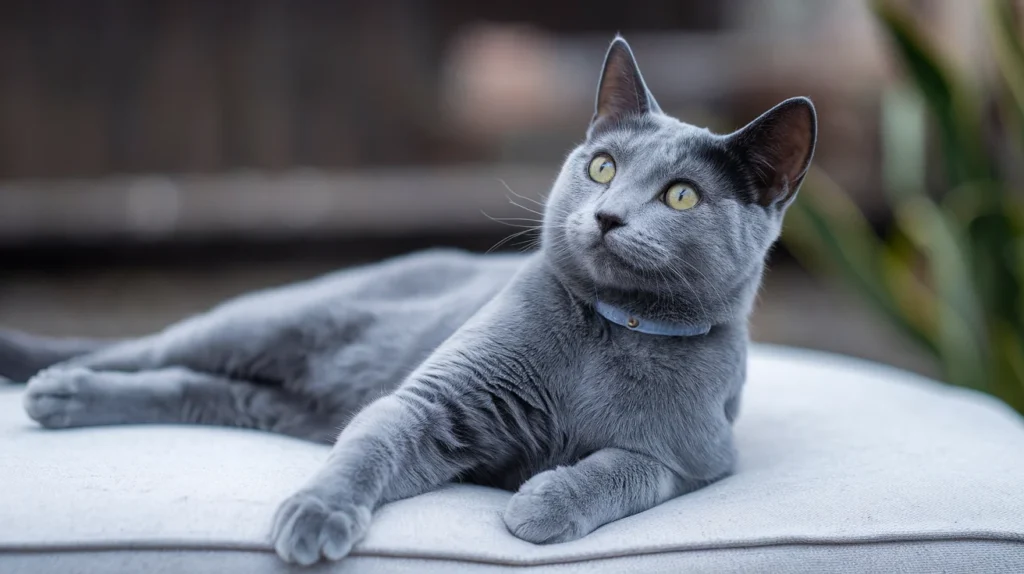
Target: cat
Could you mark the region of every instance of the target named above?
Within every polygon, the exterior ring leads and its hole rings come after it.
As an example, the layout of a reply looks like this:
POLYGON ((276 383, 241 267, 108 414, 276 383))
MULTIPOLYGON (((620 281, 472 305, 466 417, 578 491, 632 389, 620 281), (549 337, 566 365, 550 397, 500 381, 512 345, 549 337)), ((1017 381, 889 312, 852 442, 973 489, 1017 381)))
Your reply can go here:
POLYGON ((263 429, 334 445, 323 468, 279 507, 269 536, 281 559, 301 564, 344 558, 367 531, 374 509, 387 502, 413 496, 456 479, 515 491, 502 516, 510 533, 533 544, 574 540, 607 523, 708 485, 732 472, 735 459, 732 430, 745 377, 749 317, 771 245, 809 167, 816 142, 816 111, 808 98, 787 99, 735 133, 722 136, 664 115, 645 83, 628 44, 617 36, 606 52, 594 112, 584 141, 567 156, 544 208, 539 251, 524 255, 476 255, 455 251, 429 251, 332 274, 309 282, 247 295, 146 338, 116 342, 54 342, 8 331, 0 335, 0 376, 30 378, 24 399, 26 412, 43 426, 57 428, 120 423, 201 423, 263 429))

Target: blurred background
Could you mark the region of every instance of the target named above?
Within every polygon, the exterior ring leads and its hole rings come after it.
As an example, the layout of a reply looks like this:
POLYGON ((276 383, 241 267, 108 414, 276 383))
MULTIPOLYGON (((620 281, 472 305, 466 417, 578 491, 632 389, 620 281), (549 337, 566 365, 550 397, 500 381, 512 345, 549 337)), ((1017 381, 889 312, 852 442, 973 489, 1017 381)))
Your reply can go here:
MULTIPOLYGON (((806 189, 840 190, 867 227, 883 235, 897 223, 886 177, 920 178, 927 194, 943 189, 941 156, 934 157, 928 112, 878 11, 884 5, 907 17, 952 66, 978 82, 997 75, 985 0, 755 0, 545 1, 498 2, 393 0, 356 1, 6 0, 0 4, 0 324, 43 333, 116 336, 145 333, 238 293, 301 279, 349 265, 439 244, 484 251, 513 231, 484 216, 532 217, 510 191, 539 200, 546 192, 566 152, 584 136, 604 50, 616 31, 630 40, 649 85, 666 112, 692 123, 731 132, 787 96, 813 97, 820 115, 817 173, 806 189), (920 165, 920 175, 892 168, 920 165)), ((805 231, 775 250, 753 325, 757 340, 840 351, 943 377, 949 373, 942 356, 871 305, 849 279, 813 264, 821 236, 805 231)), ((1012 35, 1019 37, 1019 3, 1010 1, 1012 35)))

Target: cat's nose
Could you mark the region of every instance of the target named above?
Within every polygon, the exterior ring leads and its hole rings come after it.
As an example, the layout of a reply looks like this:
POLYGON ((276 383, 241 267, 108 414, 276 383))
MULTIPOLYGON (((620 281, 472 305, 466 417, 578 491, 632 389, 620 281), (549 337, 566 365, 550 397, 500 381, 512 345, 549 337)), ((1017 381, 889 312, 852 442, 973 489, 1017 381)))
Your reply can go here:
POLYGON ((624 225, 623 221, 619 216, 601 211, 595 212, 595 218, 603 236, 611 230, 624 225))

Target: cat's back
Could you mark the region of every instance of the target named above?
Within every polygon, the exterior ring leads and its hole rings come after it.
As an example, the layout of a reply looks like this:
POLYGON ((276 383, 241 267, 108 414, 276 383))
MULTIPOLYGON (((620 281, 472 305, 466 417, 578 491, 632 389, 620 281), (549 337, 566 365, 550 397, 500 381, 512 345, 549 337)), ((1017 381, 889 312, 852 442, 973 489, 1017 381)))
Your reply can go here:
POLYGON ((489 297, 504 287, 521 266, 526 256, 519 254, 479 254, 453 249, 431 249, 389 259, 377 264, 333 274, 323 278, 327 288, 337 287, 351 296, 366 300, 405 300, 419 297, 428 298, 447 295, 454 291, 470 288, 487 292, 489 297))
POLYGON ((271 349, 276 353, 307 357, 309 361, 332 360, 339 353, 372 363, 389 362, 405 368, 416 362, 453 332, 508 283, 521 264, 522 255, 480 255, 454 250, 431 250, 397 257, 373 264, 346 269, 303 282, 249 293, 168 328, 175 337, 191 338, 196 332, 217 333, 249 347, 271 349))
POLYGON ((418 301, 428 302, 438 298, 449 298, 455 295, 475 301, 479 299, 485 300, 502 288, 516 272, 524 259, 524 255, 514 254, 481 255, 454 249, 432 249, 395 257, 378 262, 335 271, 306 281, 255 291, 226 302, 213 311, 223 313, 266 314, 270 313, 293 314, 298 310, 313 309, 326 305, 359 303, 370 308, 384 304, 409 304, 418 301))

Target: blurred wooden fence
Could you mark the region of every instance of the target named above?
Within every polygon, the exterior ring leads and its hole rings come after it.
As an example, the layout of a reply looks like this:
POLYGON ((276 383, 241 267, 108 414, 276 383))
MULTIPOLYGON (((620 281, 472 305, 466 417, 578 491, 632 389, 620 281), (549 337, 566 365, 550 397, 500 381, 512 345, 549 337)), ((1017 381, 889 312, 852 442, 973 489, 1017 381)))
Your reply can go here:
POLYGON ((652 29, 714 27, 719 9, 693 0, 654 1, 610 19, 606 15, 620 12, 618 2, 602 1, 588 3, 527 0, 514 3, 478 3, 468 0, 433 2, 414 0, 240 0, 5 0, 0 3, 0 178, 91 176, 127 172, 207 172, 242 167, 277 169, 293 166, 337 167, 475 160, 474 146, 461 142, 439 119, 436 86, 446 38, 464 22, 483 19, 531 21, 554 30, 630 26, 652 29))
POLYGON ((245 2, 160 0, 132 2, 57 0, 3 1, 0 16, 0 177, 90 175, 128 171, 209 171, 232 167, 277 168, 294 165, 338 165, 403 163, 431 157, 439 144, 429 114, 438 47, 431 26, 423 26, 427 4, 411 0, 375 0, 371 2, 291 2, 260 0, 245 2))

